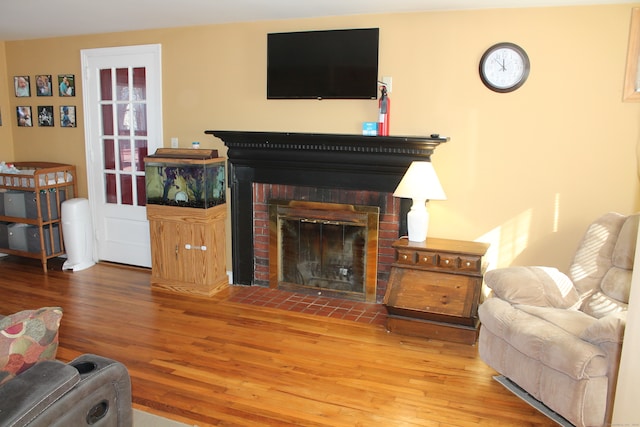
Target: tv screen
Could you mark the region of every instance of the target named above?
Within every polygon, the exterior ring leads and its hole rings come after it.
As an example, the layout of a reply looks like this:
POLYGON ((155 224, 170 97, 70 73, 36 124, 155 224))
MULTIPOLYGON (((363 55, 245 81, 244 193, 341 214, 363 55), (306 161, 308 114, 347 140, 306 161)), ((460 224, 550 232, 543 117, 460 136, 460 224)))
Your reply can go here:
POLYGON ((267 99, 303 99, 307 98, 328 99, 377 99, 379 28, 374 28, 358 29, 274 33, 268 34, 267 99))

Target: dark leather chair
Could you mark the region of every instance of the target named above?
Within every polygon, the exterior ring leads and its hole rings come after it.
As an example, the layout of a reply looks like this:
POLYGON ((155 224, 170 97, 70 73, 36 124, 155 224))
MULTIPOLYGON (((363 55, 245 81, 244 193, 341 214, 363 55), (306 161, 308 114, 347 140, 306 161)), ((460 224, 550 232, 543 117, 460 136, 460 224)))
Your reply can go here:
POLYGON ((95 355, 85 354, 66 364, 59 361, 42 361, 0 386, 0 427, 12 427, 27 426, 32 427, 69 426, 78 427, 82 426, 129 427, 133 425, 133 417, 130 376, 125 366, 117 361, 95 355))

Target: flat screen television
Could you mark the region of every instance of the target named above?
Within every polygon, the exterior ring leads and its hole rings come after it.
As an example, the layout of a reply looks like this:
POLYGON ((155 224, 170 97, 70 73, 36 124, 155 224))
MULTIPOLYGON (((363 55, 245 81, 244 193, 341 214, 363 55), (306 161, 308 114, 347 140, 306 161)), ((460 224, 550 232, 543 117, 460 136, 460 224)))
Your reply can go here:
POLYGON ((378 62, 379 28, 374 28, 273 33, 268 34, 267 71, 267 99, 376 99, 378 88, 378 62))

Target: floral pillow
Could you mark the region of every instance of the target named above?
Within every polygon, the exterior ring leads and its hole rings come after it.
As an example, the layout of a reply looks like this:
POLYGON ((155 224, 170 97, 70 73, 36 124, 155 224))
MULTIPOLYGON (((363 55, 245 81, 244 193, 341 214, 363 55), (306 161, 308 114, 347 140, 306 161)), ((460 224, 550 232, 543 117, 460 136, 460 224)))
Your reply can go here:
POLYGON ((58 331, 62 314, 62 309, 58 307, 46 307, 35 310, 25 310, 0 319, 0 384, 4 383, 39 362, 45 360, 51 360, 55 359, 58 346, 58 331))

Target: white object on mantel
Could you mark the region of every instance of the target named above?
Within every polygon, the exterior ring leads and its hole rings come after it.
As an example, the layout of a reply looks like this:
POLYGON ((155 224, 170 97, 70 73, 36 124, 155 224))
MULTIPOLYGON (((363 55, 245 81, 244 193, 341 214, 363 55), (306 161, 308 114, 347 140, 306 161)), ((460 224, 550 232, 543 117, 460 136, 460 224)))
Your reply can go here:
POLYGON ((407 215, 408 239, 413 242, 422 242, 426 240, 428 230, 429 216, 426 204, 427 200, 446 200, 446 196, 431 162, 423 161, 413 161, 393 194, 396 197, 405 198, 409 198, 413 201, 411 209, 407 215))

